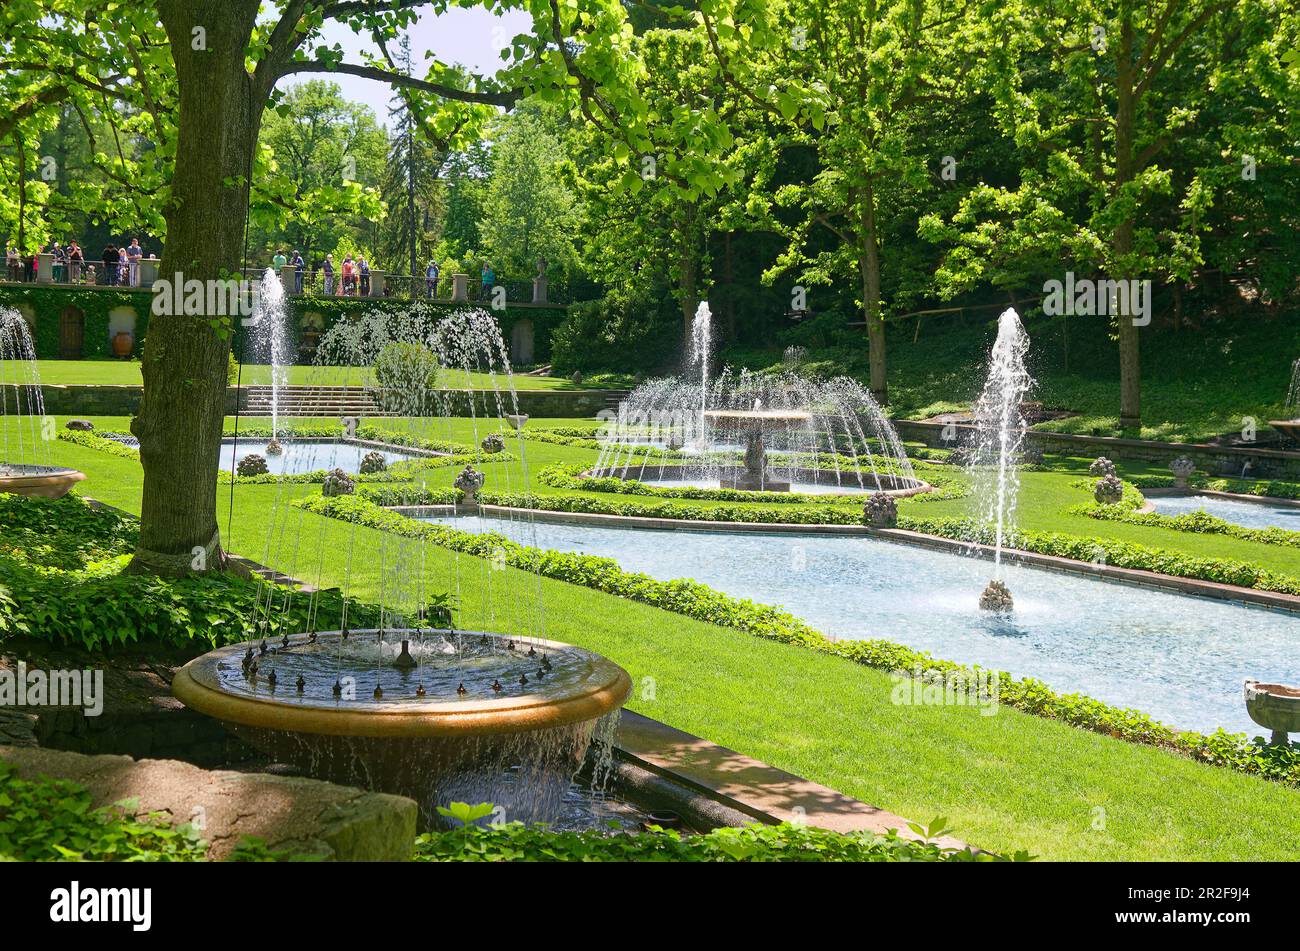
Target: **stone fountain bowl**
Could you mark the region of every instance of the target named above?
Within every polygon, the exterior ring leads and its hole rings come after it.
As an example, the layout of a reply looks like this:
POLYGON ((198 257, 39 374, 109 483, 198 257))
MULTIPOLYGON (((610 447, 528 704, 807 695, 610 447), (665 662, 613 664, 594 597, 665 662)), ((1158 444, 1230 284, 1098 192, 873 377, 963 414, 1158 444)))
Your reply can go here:
POLYGON ((1244 684, 1244 697, 1248 713, 1253 721, 1277 734, 1300 733, 1300 687, 1265 683, 1247 679, 1244 684))
POLYGON ((777 432, 804 428, 810 424, 813 417, 809 412, 794 410, 706 410, 703 414, 705 419, 722 429, 739 432, 777 432))
POLYGON ((1300 419, 1293 419, 1291 420, 1270 420, 1268 425, 1285 437, 1293 442, 1300 443, 1300 419))
MULTIPOLYGON (((689 478, 698 468, 686 464, 644 464, 595 468, 582 472, 580 478, 584 479, 609 477, 640 482, 650 485, 664 481, 677 481, 689 478)), ((870 476, 869 481, 879 481, 879 493, 904 498, 933 491, 933 486, 920 479, 884 473, 870 476)), ((744 483, 745 469, 732 466, 718 466, 717 471, 720 487, 759 492, 760 487, 744 483)), ((793 483, 817 483, 826 479, 829 471, 807 468, 781 469, 783 476, 789 476, 793 483)), ((859 495, 864 497, 878 491, 874 486, 862 487, 845 478, 842 495, 859 495)), ((797 491, 790 488, 792 482, 782 482, 783 489, 768 487, 760 489, 766 491, 797 491)))
POLYGON ((9 493, 31 497, 57 499, 65 495, 74 484, 85 479, 84 473, 70 468, 40 465, 0 463, 0 493, 9 493))
MULTIPOLYGON (((408 796, 420 803, 425 826, 436 824, 433 807, 453 800, 498 803, 529 788, 567 784, 581 764, 598 721, 619 709, 632 691, 630 677, 620 666, 597 654, 558 642, 475 632, 389 630, 382 634, 374 629, 301 635, 268 642, 265 654, 253 643, 230 645, 197 658, 176 672, 171 692, 190 708, 223 721, 234 734, 279 762, 288 763, 317 778, 408 796), (255 676, 245 675, 244 660, 250 645, 259 663, 255 676), (499 788, 503 776, 511 772, 522 778, 505 794, 499 788), (403 641, 410 641, 408 666, 401 666, 403 641)), ((518 818, 526 815, 528 803, 521 802, 509 811, 518 818)))

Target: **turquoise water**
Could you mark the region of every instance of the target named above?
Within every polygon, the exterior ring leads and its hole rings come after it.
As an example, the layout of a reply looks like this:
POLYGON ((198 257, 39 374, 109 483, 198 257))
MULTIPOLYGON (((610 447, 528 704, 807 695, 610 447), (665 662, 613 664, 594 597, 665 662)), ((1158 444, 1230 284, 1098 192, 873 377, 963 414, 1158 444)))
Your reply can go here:
POLYGON ((1241 682, 1250 676, 1267 682, 1300 683, 1300 616, 1031 568, 1005 567, 1004 576, 1017 601, 1014 615, 1004 618, 979 611, 975 603, 992 570, 987 561, 868 538, 653 530, 525 522, 470 516, 426 519, 473 531, 495 531, 531 546, 612 557, 624 568, 660 579, 691 578, 732 595, 786 608, 822 631, 840 638, 882 638, 926 650, 939 657, 1038 678, 1061 692, 1080 692, 1118 706, 1136 708, 1178 728, 1211 731, 1220 725, 1234 732, 1261 733, 1245 713, 1241 682))
POLYGON ((1249 528, 1279 527, 1300 532, 1300 506, 1286 506, 1264 500, 1257 502, 1247 502, 1210 496, 1185 496, 1157 497, 1148 499, 1159 514, 1179 515, 1197 511, 1203 511, 1229 522, 1249 528))
MULTIPOLYGON (((276 475, 297 474, 318 470, 340 468, 348 473, 357 474, 362 459, 373 448, 336 441, 308 442, 304 441, 282 440, 283 453, 277 456, 266 454, 267 439, 247 439, 240 437, 237 442, 230 438, 223 439, 220 460, 221 468, 233 472, 238 461, 250 453, 262 455, 266 459, 269 472, 276 475)), ((415 457, 409 454, 379 449, 388 464, 415 457)))

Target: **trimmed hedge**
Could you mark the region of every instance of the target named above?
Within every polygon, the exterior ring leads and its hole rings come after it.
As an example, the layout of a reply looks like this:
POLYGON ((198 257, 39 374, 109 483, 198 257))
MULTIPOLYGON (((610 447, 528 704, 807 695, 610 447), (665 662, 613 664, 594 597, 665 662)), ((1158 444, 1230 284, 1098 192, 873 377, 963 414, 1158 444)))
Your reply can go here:
POLYGON ((1289 530, 1278 527, 1252 528, 1229 522, 1204 511, 1189 512, 1177 515, 1171 515, 1154 512, 1139 512, 1114 506, 1089 505, 1076 508, 1073 513, 1100 520, 1113 521, 1199 534, 1218 534, 1258 543, 1294 547, 1300 547, 1300 531, 1289 530))
MULTIPOLYGON (((1008 540, 1007 546, 1019 550, 1083 561, 1103 560, 1108 565, 1287 594, 1300 595, 1300 579, 1279 574, 1254 563, 1192 557, 1177 552, 1109 539, 1089 539, 1049 532, 1019 531, 1008 540)), ((993 544, 993 532, 968 519, 907 517, 901 516, 898 527, 969 543, 993 544)))
MULTIPOLYGON (((720 828, 703 835, 687 836, 655 827, 645 832, 611 834, 599 831, 562 832, 517 823, 483 827, 472 823, 452 830, 422 834, 416 838, 414 860, 430 862, 972 862, 1004 861, 999 854, 955 849, 899 837, 894 830, 882 835, 864 832, 840 833, 795 824, 751 825, 738 828, 720 828)), ((1031 857, 1020 851, 1009 860, 1025 861, 1031 857)))
MULTIPOLYGON (((419 522, 385 509, 363 496, 331 497, 312 496, 292 502, 307 511, 408 537, 424 538, 443 547, 474 556, 501 560, 516 568, 623 597, 700 620, 892 672, 921 669, 928 678, 958 673, 968 676, 979 670, 884 640, 839 641, 831 639, 785 610, 726 595, 692 580, 662 581, 640 574, 623 571, 613 559, 530 548, 493 533, 477 535, 444 525, 419 522)), ((1016 679, 1006 672, 996 672, 998 703, 1117 738, 1170 750, 1209 763, 1300 786, 1300 742, 1281 747, 1221 730, 1209 735, 1175 730, 1140 711, 1117 708, 1081 694, 1060 694, 1033 678, 1016 679)))
MULTIPOLYGON (((1188 481, 1189 487, 1204 490, 1291 500, 1300 500, 1300 483, 1272 480, 1251 480, 1235 478, 1217 478, 1198 473, 1191 476, 1188 481)), ((1173 476, 1153 474, 1129 477, 1131 482, 1141 489, 1175 487, 1176 481, 1173 476)))

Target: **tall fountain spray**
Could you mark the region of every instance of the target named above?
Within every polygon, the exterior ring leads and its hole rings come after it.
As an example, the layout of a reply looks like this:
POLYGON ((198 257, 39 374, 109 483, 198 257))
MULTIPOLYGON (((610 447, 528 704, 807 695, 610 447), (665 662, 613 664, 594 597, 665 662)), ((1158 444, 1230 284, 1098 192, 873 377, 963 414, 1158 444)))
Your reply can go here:
POLYGON ((993 530, 995 547, 994 577, 981 596, 980 607, 989 610, 1010 610, 1013 604, 1012 597, 1001 577, 1002 555, 1007 538, 1014 527, 1019 481, 1016 467, 1026 431, 1021 405, 1034 383, 1024 364, 1030 341, 1015 310, 1009 308, 999 316, 997 337, 989 357, 987 379, 974 411, 977 430, 977 443, 970 464, 975 480, 980 517, 993 530))
POLYGON ((705 413, 708 401, 712 339, 711 312, 708 301, 701 301, 693 318, 689 357, 690 370, 698 373, 699 385, 699 413, 697 417, 697 445, 704 443, 706 422, 705 413))
POLYGON ((279 433, 279 410, 281 393, 288 382, 288 367, 292 361, 291 347, 285 291, 280 277, 273 268, 267 268, 260 283, 258 301, 254 319, 255 340, 260 354, 266 358, 271 368, 271 392, 272 434, 274 442, 279 433))
POLYGON ((49 465, 49 444, 53 437, 53 420, 46 417, 40 378, 33 339, 26 321, 16 309, 0 307, 0 439, 0 492, 55 498, 65 495, 74 483, 86 478, 77 470, 49 465))

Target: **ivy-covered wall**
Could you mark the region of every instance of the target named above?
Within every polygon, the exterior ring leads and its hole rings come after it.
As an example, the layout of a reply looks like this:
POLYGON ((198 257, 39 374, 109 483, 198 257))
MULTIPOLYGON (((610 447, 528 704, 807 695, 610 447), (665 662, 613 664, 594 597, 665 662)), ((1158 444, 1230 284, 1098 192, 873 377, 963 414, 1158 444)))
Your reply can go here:
MULTIPOLYGON (((134 355, 138 357, 144 340, 150 313, 151 295, 146 291, 124 291, 101 287, 75 288, 42 285, 0 284, 0 305, 30 310, 36 317, 35 343, 38 358, 55 360, 61 356, 60 329, 63 312, 70 307, 78 308, 84 317, 83 358, 103 358, 112 356, 109 334, 110 313, 118 307, 130 307, 135 311, 134 355)), ((319 315, 322 332, 339 320, 362 314, 376 307, 402 307, 402 300, 390 298, 335 298, 291 297, 289 301, 294 353, 302 339, 304 315, 319 315)), ((542 364, 550 361, 552 332, 565 318, 566 308, 562 306, 546 307, 510 305, 497 316, 508 347, 518 321, 531 320, 533 327, 533 363, 542 364)), ((244 355, 247 362, 260 362, 254 349, 246 346, 247 329, 238 324, 235 333, 235 353, 244 355)), ((478 305, 458 305, 444 304, 447 308, 478 305)))
POLYGON ((130 307, 134 312, 134 355, 139 356, 150 314, 150 296, 145 292, 93 287, 77 288, 40 285, 0 284, 0 306, 12 307, 34 314, 36 321, 34 341, 38 358, 57 359, 62 356, 61 337, 62 314, 71 307, 82 314, 81 358, 106 358, 112 356, 109 328, 111 312, 120 307, 130 307))

